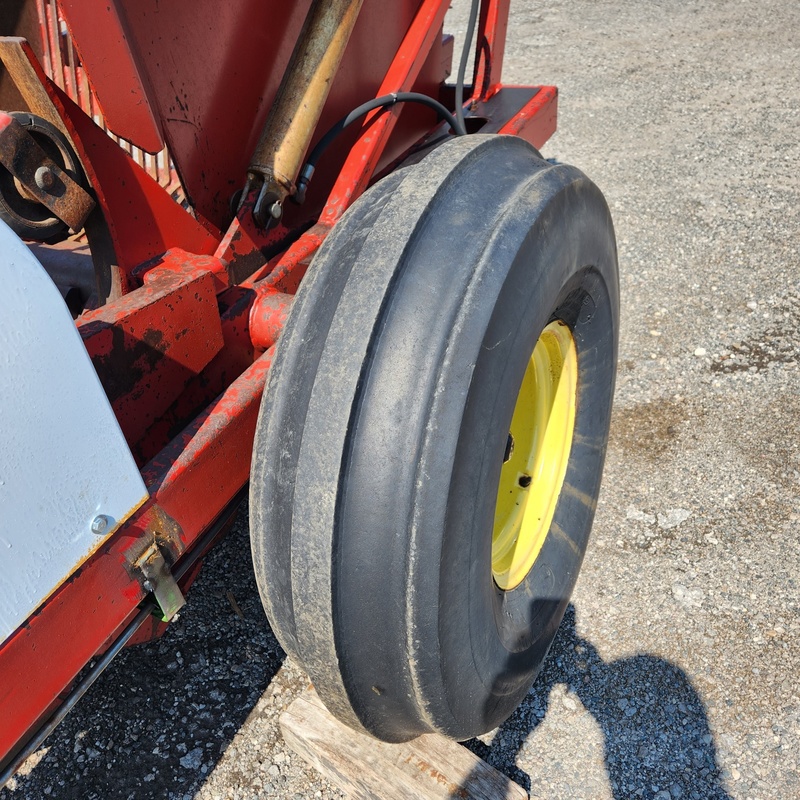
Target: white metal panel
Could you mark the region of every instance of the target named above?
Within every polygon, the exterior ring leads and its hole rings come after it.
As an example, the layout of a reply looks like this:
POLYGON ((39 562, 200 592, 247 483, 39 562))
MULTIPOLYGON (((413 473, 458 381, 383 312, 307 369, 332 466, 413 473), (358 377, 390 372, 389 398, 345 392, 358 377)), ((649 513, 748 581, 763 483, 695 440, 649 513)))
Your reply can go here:
POLYGON ((148 497, 146 489, 102 387, 60 293, 34 256, 4 223, 0 223, 0 643, 4 640, 148 497), (103 514, 110 523, 100 535, 92 531, 92 521, 103 514))

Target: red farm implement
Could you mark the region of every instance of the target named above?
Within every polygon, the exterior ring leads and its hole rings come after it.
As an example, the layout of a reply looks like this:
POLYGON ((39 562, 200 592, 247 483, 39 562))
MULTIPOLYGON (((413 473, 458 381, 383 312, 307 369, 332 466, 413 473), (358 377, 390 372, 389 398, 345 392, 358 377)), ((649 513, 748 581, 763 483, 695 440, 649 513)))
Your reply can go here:
POLYGON ((510 0, 473 1, 465 46, 452 73, 453 39, 442 32, 449 0, 324 0, 160 3, 154 0, 44 0, 16 5, 38 18, 43 37, 0 39, 4 93, 20 103, 0 116, 0 264, 8 291, 1 305, 0 340, 6 353, 0 394, 0 786, 34 750, 124 645, 156 637, 180 606, 203 557, 222 534, 249 486, 253 561, 267 616, 283 647, 305 667, 327 707, 343 721, 389 742, 433 731, 461 740, 491 729, 511 713, 534 679, 562 617, 585 550, 600 484, 613 392, 618 321, 616 250, 608 209, 598 189, 577 169, 543 160, 538 151, 555 130, 557 93, 553 86, 509 86, 500 82, 510 0), (473 52, 472 84, 463 75, 473 52))

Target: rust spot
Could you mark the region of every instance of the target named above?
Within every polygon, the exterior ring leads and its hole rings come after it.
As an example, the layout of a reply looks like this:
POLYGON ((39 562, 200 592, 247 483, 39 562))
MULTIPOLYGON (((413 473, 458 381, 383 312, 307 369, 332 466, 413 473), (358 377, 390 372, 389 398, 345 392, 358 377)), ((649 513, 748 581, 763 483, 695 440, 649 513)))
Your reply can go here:
POLYGON ((169 347, 169 343, 165 342, 163 332, 157 329, 149 328, 144 333, 142 337, 143 342, 152 348, 162 353, 166 352, 169 347))

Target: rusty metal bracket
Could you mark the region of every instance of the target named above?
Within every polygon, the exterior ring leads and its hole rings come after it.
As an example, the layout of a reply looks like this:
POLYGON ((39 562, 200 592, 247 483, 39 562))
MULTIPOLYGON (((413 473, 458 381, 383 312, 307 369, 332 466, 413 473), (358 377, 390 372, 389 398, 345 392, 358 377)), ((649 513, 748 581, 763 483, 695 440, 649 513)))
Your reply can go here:
POLYGON ((134 567, 141 573, 144 579, 142 583, 144 589, 153 594, 162 614, 162 618, 165 622, 171 620, 175 615, 185 604, 185 599, 158 545, 154 541, 134 563, 134 567))
POLYGON ((0 111, 0 162, 13 176, 21 186, 24 193, 44 206, 76 232, 82 229, 87 218, 95 206, 95 202, 87 192, 50 158, 25 128, 11 115, 0 111))
POLYGON ((151 501, 140 514, 140 523, 144 535, 138 537, 125 549, 125 566, 130 577, 138 582, 146 593, 152 593, 160 609, 163 621, 169 621, 186 602, 172 572, 172 567, 183 552, 182 536, 180 527, 177 522, 155 503, 151 501))

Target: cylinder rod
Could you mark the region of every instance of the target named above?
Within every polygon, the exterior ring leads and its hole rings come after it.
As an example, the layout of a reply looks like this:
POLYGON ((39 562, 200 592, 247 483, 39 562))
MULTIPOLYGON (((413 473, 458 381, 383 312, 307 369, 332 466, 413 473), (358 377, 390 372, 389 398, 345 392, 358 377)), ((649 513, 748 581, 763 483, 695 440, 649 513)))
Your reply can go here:
POLYGON ((248 170, 250 192, 260 185, 253 213, 258 224, 264 227, 280 218, 283 201, 295 191, 295 182, 360 10, 363 0, 313 0, 312 4, 248 170))

